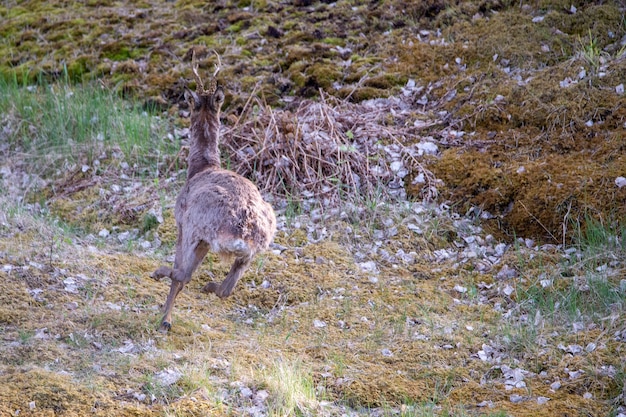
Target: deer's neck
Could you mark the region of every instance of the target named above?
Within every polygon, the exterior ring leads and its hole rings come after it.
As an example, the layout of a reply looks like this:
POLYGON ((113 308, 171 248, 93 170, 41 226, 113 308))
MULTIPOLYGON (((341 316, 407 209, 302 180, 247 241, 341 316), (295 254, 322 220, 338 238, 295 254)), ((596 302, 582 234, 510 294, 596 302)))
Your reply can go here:
POLYGON ((219 120, 216 118, 205 118, 199 117, 192 121, 190 128, 191 141, 190 150, 188 158, 188 179, 190 179, 196 174, 208 168, 220 168, 219 137, 219 120))

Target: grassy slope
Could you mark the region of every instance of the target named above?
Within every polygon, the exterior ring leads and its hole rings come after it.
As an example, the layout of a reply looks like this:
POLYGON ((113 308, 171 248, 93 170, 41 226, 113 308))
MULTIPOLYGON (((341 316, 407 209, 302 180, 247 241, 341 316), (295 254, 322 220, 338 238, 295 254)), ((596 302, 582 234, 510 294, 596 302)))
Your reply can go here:
MULTIPOLYGON (((0 246, 3 257, 2 329, 1 413, 81 415, 92 412, 98 415, 238 415, 255 400, 245 396, 239 387, 270 393, 265 405, 273 415, 291 415, 297 409, 305 415, 340 415, 346 404, 365 415, 370 407, 385 413, 402 410, 407 415, 449 412, 459 415, 481 415, 503 411, 518 416, 548 416, 564 412, 604 415, 620 400, 624 382, 623 355, 623 317, 619 311, 624 295, 597 282, 615 282, 612 273, 598 275, 590 268, 603 260, 584 251, 582 260, 563 261, 559 253, 511 248, 502 261, 521 271, 522 277, 502 282, 493 280, 496 269, 478 273, 474 260, 459 266, 457 259, 433 263, 433 250, 450 248, 445 236, 453 230, 471 230, 469 220, 454 225, 441 212, 424 213, 427 240, 401 225, 411 213, 394 210, 379 214, 399 226, 399 234, 385 241, 378 250, 418 252, 415 263, 385 262, 380 254, 371 256, 380 266, 380 274, 366 274, 354 263, 353 254, 368 248, 372 229, 333 220, 326 222, 332 237, 310 244, 306 237, 307 218, 299 218, 275 239, 287 249, 280 254, 267 254, 254 265, 231 299, 222 301, 199 292, 205 280, 225 275, 227 267, 207 261, 176 305, 174 329, 167 336, 156 332, 160 306, 168 287, 147 277, 162 261, 163 255, 136 246, 76 235, 24 210, 13 210, 5 221, 0 246), (524 386, 505 390, 512 377, 506 366, 524 371, 524 386), (170 372, 180 377, 171 386, 161 376, 170 372), (554 280, 545 290, 538 279, 554 280), (538 397, 551 398, 546 405, 538 405, 538 397), (522 396, 522 403, 511 402, 512 394, 522 396), (555 391, 550 387, 557 381, 563 386, 555 391), (583 352, 566 350, 577 345, 583 352), (579 292, 582 282, 591 287, 579 292), (481 402, 493 408, 476 408, 481 402)), ((602 257, 617 251, 602 247, 602 257)), ((169 216, 160 228, 172 228, 169 216)))
MULTIPOLYGON (((410 415, 453 414, 553 415, 560 413, 603 415, 623 402, 623 291, 618 288, 624 248, 601 236, 576 256, 510 247, 502 262, 521 272, 517 279, 497 281, 499 266, 482 270, 479 262, 444 261, 433 267, 434 250, 466 245, 457 223, 437 211, 427 215, 427 233, 418 236, 402 224, 408 212, 395 209, 367 214, 371 222, 327 220, 331 236, 310 244, 306 231, 310 221, 286 212, 289 225, 276 239, 287 248, 282 254, 268 254, 252 269, 231 300, 219 301, 198 292, 211 271, 218 278, 226 269, 208 261, 177 305, 173 333, 165 337, 154 331, 167 286, 146 277, 168 256, 174 239, 170 207, 181 177, 167 180, 174 158, 157 153, 138 159, 130 146, 119 156, 104 145, 92 155, 78 147, 67 176, 49 170, 35 171, 51 182, 49 208, 65 220, 56 224, 44 210, 8 199, 2 201, 0 252, 2 262, 0 404, 2 414, 77 415, 93 412, 105 415, 240 415, 264 389, 270 393, 264 404, 274 415, 341 414, 346 404, 366 415, 368 406, 410 415), (165 246, 143 250, 137 237, 123 242, 94 236, 103 227, 123 230, 146 227, 145 206, 159 191, 165 221, 156 230, 165 246), (395 239, 382 239, 380 249, 418 253, 415 263, 387 262, 381 252, 370 256, 377 229, 386 230, 385 216, 400 229, 395 239), (360 251, 379 263, 380 275, 362 273, 354 259, 360 251), (512 377, 503 365, 527 371, 523 387, 505 390, 512 377), (109 154, 98 173, 82 173, 81 164, 100 160, 100 150, 109 154), (167 386, 164 370, 181 378, 167 386), (546 405, 538 405, 538 397, 551 398, 546 405), (523 402, 511 402, 511 395, 521 395, 523 402), (253 389, 249 399, 239 387, 253 389), (81 191, 63 195, 72 185, 81 191), (156 164, 161 176, 151 173, 156 164)), ((189 2, 125 5, 113 2, 73 3, 63 10, 56 3, 26 2, 2 9, 2 62, 32 75, 42 69, 48 77, 98 75, 105 84, 158 105, 177 102, 189 64, 180 60, 194 43, 217 49, 223 57, 225 82, 232 93, 227 113, 237 114, 256 82, 267 101, 276 105, 287 94, 315 95, 318 87, 356 99, 395 94, 410 77, 432 87, 428 105, 414 114, 417 119, 435 118, 438 111, 452 111, 450 125, 427 132, 451 147, 432 167, 450 186, 450 196, 474 197, 494 214, 520 195, 527 195, 524 206, 514 206, 534 234, 545 232, 527 214, 553 213, 550 200, 583 205, 580 194, 601 202, 622 202, 623 192, 609 187, 622 161, 613 146, 623 137, 623 110, 613 89, 625 67, 618 50, 591 53, 608 61, 605 77, 594 75, 565 92, 557 85, 566 75, 575 77, 583 63, 586 42, 597 42, 601 50, 625 34, 620 3, 583 6, 573 15, 556 2, 509 8, 498 2, 453 6, 434 1, 427 7, 393 4, 314 3, 309 7, 253 1, 246 10, 226 2, 197 9, 189 2), (417 28, 443 29, 433 44, 417 41, 417 28), (583 177, 605 186, 572 194, 583 177), (478 132, 459 143, 449 132, 460 127, 478 132), (600 100, 601 114, 584 106, 581 96, 600 100), (523 181, 515 178, 521 161, 531 175, 523 181), (605 124, 586 127, 584 122, 597 115, 605 124), (278 39, 269 34, 272 25, 284 33, 278 39), (532 184, 542 186, 545 194, 533 195, 532 184), (547 16, 538 25, 528 21, 535 15, 547 16), (452 90, 458 93, 450 101, 439 100, 452 90), (584 157, 578 176, 569 175, 584 157), (352 49, 345 57, 334 45, 352 49), (517 77, 533 79, 520 88, 517 77), (336 63, 351 58, 349 67, 336 63)), ((4 164, 17 173, 37 159, 20 160, 23 148, 3 150, 4 164)), ((556 212, 555 219, 540 218, 541 225, 560 231, 564 213, 556 212)), ((26 128, 11 112, 5 112, 8 127, 26 128)))
MULTIPOLYGON (((590 216, 605 222, 624 217, 625 188, 614 187, 615 178, 623 174, 620 147, 625 133, 623 95, 616 90, 626 77, 624 2, 595 2, 546 1, 527 3, 491 1, 449 2, 442 0, 415 3, 396 1, 362 4, 358 2, 273 2, 269 1, 201 3, 190 1, 156 3, 99 1, 82 3, 26 2, 0 9, 2 43, 0 49, 0 71, 5 77, 17 72, 19 78, 34 79, 41 73, 50 79, 66 73, 74 80, 96 77, 125 94, 138 96, 149 104, 166 108, 181 101, 183 80, 190 78, 188 49, 194 44, 206 53, 215 48, 222 56, 224 81, 230 93, 227 111, 237 117, 252 91, 272 105, 284 106, 283 98, 293 95, 317 97, 318 89, 355 100, 399 94, 399 88, 412 78, 425 89, 416 104, 414 119, 437 118, 446 110, 445 123, 421 133, 432 135, 448 150, 430 166, 445 183, 444 196, 463 206, 463 211, 476 205, 501 218, 493 226, 504 231, 559 242, 572 226, 590 216), (458 130, 466 133, 460 141, 457 137, 458 130)), ((390 124, 407 122, 390 118, 390 124)))

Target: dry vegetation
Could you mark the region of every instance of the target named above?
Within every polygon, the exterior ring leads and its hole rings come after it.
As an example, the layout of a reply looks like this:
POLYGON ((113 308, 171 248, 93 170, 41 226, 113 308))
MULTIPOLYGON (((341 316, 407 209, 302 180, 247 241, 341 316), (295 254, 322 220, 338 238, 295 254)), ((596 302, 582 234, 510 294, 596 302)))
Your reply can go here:
POLYGON ((624 158, 626 58, 626 4, 622 1, 425 1, 337 2, 317 1, 120 2, 102 0, 82 2, 3 2, 0 6, 0 75, 21 85, 2 96, 0 151, 0 415, 257 416, 360 415, 383 416, 593 416, 626 414, 625 234, 626 188, 615 180, 626 175, 624 158), (171 257, 175 239, 173 203, 184 174, 187 116, 182 87, 192 78, 188 60, 193 46, 208 71, 214 49, 222 55, 222 81, 229 92, 223 119, 223 163, 254 180, 273 201, 281 223, 274 247, 253 265, 228 301, 199 292, 206 280, 221 279, 227 268, 210 256, 180 299, 170 335, 155 331, 169 283, 150 280, 149 273, 171 257), (134 105, 88 103, 50 123, 34 106, 60 112, 78 100, 80 88, 96 84, 96 91, 112 91, 134 105), (110 114, 115 125, 125 111, 135 115, 109 131, 102 115, 110 114), (21 102, 29 94, 45 99, 21 102))

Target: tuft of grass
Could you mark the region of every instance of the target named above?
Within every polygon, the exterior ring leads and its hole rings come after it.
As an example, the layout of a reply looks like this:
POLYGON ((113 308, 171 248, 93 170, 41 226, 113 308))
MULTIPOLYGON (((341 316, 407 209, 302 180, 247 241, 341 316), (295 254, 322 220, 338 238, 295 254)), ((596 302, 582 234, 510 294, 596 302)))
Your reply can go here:
MULTIPOLYGON (((587 325, 592 323, 602 327, 609 325, 605 318, 616 316, 626 305, 626 292, 623 287, 621 276, 617 271, 626 251, 624 228, 605 225, 589 218, 578 231, 575 251, 562 264, 550 269, 544 269, 538 274, 531 270, 530 264, 520 265, 524 277, 538 276, 529 284, 517 284, 517 295, 522 314, 527 317, 521 326, 511 329, 509 337, 513 349, 525 351, 533 346, 540 330, 537 326, 560 327, 571 329, 575 323, 587 325)), ((610 322, 620 324, 620 320, 610 322)))
POLYGON ((261 385, 267 388, 270 393, 269 399, 270 403, 268 415, 277 417, 289 415, 298 416, 307 416, 314 415, 318 406, 318 402, 314 383, 310 372, 300 361, 289 362, 282 359, 277 359, 273 363, 261 370, 259 377, 261 385))
POLYGON ((596 72, 602 63, 602 57, 607 55, 602 49, 599 44, 597 39, 593 36, 590 28, 588 35, 588 39, 589 40, 585 41, 581 38, 578 39, 578 48, 577 55, 579 56, 596 72))
POLYGON ((95 159, 106 157, 108 150, 112 153, 121 152, 130 166, 151 166, 165 155, 175 153, 176 144, 166 139, 167 125, 165 120, 141 110, 138 106, 123 100, 113 92, 96 83, 90 83, 73 87, 67 82, 52 84, 42 82, 30 86, 14 77, 0 80, 0 109, 5 127, 4 132, 11 151, 26 155, 32 169, 39 175, 43 175, 66 169, 73 164, 79 163, 90 166, 95 159))

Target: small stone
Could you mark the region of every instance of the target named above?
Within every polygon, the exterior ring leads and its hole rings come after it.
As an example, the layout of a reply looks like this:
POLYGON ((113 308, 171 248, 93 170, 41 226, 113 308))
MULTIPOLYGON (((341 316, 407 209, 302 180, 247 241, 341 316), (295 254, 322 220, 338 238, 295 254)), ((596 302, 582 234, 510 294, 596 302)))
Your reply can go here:
POLYGON ((509 285, 508 285, 503 289, 503 293, 507 296, 511 296, 514 292, 515 291, 513 287, 509 285))
POLYGON ((143 393, 139 393, 135 392, 133 395, 133 396, 136 400, 140 402, 144 402, 147 396, 143 393))
POLYGON ((362 271, 368 273, 377 273, 378 269, 375 261, 367 261, 358 264, 362 271))
POLYGON ((70 302, 65 304, 66 309, 72 311, 79 307, 77 302, 70 302))
POLYGON ((314 327, 319 328, 323 328, 327 326, 327 324, 325 321, 316 319, 313 322, 314 327))
POLYGON ((123 232, 118 235, 117 238, 120 243, 124 243, 126 241, 130 238, 130 232, 126 231, 127 232, 123 232))
POLYGON ((385 348, 381 350, 381 354, 386 357, 390 357, 394 355, 393 354, 390 350, 385 348))
POLYGON ((512 394, 509 398, 512 403, 519 403, 523 401, 525 399, 520 395, 516 394, 512 394))
POLYGON ((255 404, 260 405, 264 403, 268 398, 269 397, 269 393, 265 390, 259 390, 255 395, 254 400, 255 404))
POLYGON ((460 293, 465 293, 469 290, 467 288, 457 284, 457 285, 454 286, 454 290, 460 293))
POLYGON ((555 391, 561 388, 561 384, 562 385, 560 381, 555 381, 550 385, 551 389, 555 391))
POLYGON ((540 396, 537 399, 537 403, 540 405, 546 404, 550 399, 551 398, 540 396))
POLYGON ((240 387, 240 393, 242 397, 247 398, 252 398, 253 394, 252 390, 249 388, 245 386, 241 386, 243 387, 240 387))
MULTIPOLYGON (((172 369, 166 369, 159 372, 155 375, 156 380, 161 387, 170 386, 176 383, 182 377, 182 373, 176 370, 172 369)), ((124 342, 127 347, 134 345, 129 341, 127 340, 124 342)), ((126 350, 130 350, 126 348, 119 348, 120 352, 122 349, 126 350)))

